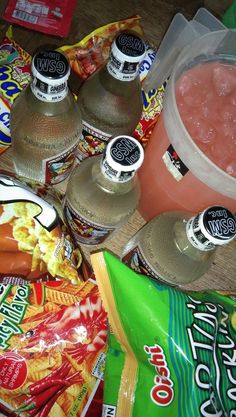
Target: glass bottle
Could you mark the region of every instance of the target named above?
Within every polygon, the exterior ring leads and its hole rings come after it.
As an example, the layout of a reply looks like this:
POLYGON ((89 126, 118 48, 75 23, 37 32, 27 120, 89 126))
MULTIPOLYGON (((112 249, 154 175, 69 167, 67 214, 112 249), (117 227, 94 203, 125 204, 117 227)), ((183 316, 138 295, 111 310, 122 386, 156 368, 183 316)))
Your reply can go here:
POLYGON ((114 40, 111 47, 110 56, 106 64, 83 83, 78 93, 78 99, 77 103, 81 113, 82 119, 82 132, 79 143, 77 157, 78 163, 86 158, 103 152, 106 144, 109 140, 112 137, 124 134, 128 135, 132 135, 138 123, 141 116, 143 104, 142 105, 141 86, 139 76, 139 66, 145 55, 145 44, 139 36, 131 32, 122 31, 114 40))
POLYGON ((194 216, 181 212, 166 212, 156 217, 142 227, 136 234, 125 246, 121 254, 122 261, 138 272, 148 275, 159 280, 175 286, 189 283, 197 279, 205 273, 211 266, 217 246, 226 244, 233 240, 236 234, 236 220, 234 215, 226 208, 219 206, 213 206, 194 216))
POLYGON ((56 51, 51 50, 48 50, 37 53, 34 57, 32 63, 32 79, 30 83, 20 94, 14 102, 11 112, 10 123, 12 142, 13 161, 17 174, 44 183, 55 184, 64 180, 69 174, 74 163, 77 146, 82 127, 80 114, 78 110, 74 96, 68 88, 67 82, 70 72, 70 67, 68 61, 64 55, 56 51))
POLYGON ((110 234, 123 224, 134 211, 137 206, 139 198, 139 188, 135 172, 141 166, 144 156, 144 152, 140 143, 135 139, 131 137, 122 135, 112 139, 108 144, 104 155, 99 155, 86 159, 80 164, 75 167, 68 183, 64 203, 64 213, 65 219, 77 243, 82 243, 88 245, 100 244, 106 240, 110 234))

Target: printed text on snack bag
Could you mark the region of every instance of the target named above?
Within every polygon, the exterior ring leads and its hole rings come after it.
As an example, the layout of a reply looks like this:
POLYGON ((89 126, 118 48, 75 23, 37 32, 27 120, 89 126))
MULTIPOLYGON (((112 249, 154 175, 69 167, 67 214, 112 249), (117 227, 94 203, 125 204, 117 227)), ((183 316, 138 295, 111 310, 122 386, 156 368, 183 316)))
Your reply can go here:
POLYGON ((161 406, 168 406, 173 400, 174 396, 173 383, 170 377, 170 373, 165 357, 163 350, 157 343, 153 346, 149 346, 145 345, 144 350, 149 356, 148 360, 151 365, 154 366, 157 374, 154 378, 154 385, 152 389, 150 394, 152 401, 161 406))
POLYGON ((4 350, 9 347, 8 341, 13 335, 23 333, 19 326, 25 314, 26 309, 28 305, 29 287, 22 285, 16 287, 16 292, 11 303, 8 303, 5 299, 11 290, 11 285, 0 284, 0 315, 4 318, 0 323, 0 348, 4 350))
POLYGON ((236 417, 236 381, 234 372, 236 367, 236 354, 235 343, 231 338, 228 326, 229 319, 229 315, 220 304, 215 304, 208 302, 204 302, 194 299, 188 295, 189 301, 186 306, 192 310, 193 317, 193 321, 191 325, 187 330, 193 358, 196 364, 195 371, 195 380, 198 387, 206 392, 208 397, 200 406, 200 412, 202 417, 220 417, 225 415, 222 409, 213 411, 214 397, 214 392, 212 389, 212 383, 211 376, 213 371, 212 364, 214 364, 215 376, 215 387, 217 396, 223 404, 222 395, 227 397, 232 403, 232 407, 228 416, 231 417, 236 417), (223 378, 227 374, 227 386, 222 394, 223 378), (224 371, 220 366, 220 361, 225 367, 224 371), (206 355, 210 356, 206 362, 206 355))

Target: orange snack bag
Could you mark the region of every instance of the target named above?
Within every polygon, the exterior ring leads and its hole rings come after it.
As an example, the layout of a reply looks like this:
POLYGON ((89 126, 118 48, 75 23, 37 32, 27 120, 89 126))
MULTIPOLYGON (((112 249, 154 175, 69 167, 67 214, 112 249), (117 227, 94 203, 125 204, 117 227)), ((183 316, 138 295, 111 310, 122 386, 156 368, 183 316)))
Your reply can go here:
POLYGON ((141 17, 137 15, 135 16, 115 22, 113 22, 98 28, 80 41, 72 45, 66 45, 59 48, 59 50, 65 54, 69 60, 72 70, 83 80, 87 79, 88 77, 102 66, 108 58, 112 41, 117 33, 122 30, 132 30, 142 35, 143 33, 140 23, 141 17))
POLYGON ((64 279, 76 284, 85 279, 83 272, 83 261, 81 253, 79 249, 75 249, 70 236, 60 216, 61 205, 59 199, 56 203, 57 196, 52 189, 34 188, 12 176, 0 173, 0 282, 9 283, 22 284, 30 281, 64 279))

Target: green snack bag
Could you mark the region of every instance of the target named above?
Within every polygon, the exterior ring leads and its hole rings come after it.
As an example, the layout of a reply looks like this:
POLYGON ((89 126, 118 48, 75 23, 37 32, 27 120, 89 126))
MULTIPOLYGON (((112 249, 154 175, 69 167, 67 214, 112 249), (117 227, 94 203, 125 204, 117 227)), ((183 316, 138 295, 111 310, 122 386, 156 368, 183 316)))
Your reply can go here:
POLYGON ((103 412, 103 417, 227 417, 236 417, 236 294, 215 291, 193 292, 179 290, 157 282, 135 272, 110 253, 103 251, 90 256, 104 307, 107 312, 110 328, 105 373, 105 386, 103 412))

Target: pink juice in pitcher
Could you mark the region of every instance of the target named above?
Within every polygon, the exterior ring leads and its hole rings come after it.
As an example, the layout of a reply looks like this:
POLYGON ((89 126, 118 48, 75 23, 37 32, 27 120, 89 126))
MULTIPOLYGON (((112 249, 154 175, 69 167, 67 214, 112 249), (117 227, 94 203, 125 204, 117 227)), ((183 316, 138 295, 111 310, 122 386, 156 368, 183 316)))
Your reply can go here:
MULTIPOLYGON (((196 212, 213 204, 223 205, 236 211, 236 200, 224 193, 224 187, 211 188, 208 183, 215 173, 221 171, 220 175, 236 177, 236 64, 223 61, 211 61, 199 64, 183 72, 175 84, 175 107, 174 111, 180 118, 181 127, 189 137, 189 141, 194 141, 197 146, 193 144, 195 148, 188 157, 188 161, 182 159, 182 150, 185 146, 184 139, 177 153, 166 130, 175 137, 175 129, 174 122, 166 120, 165 114, 161 115, 146 149, 144 163, 139 173, 139 178, 141 186, 141 197, 139 211, 147 221, 161 212, 172 210, 182 210, 196 212), (214 169, 206 173, 206 182, 199 180, 197 171, 194 176, 189 167, 195 158, 199 157, 205 160, 214 169)), ((201 166, 198 173, 201 174, 201 166)))

